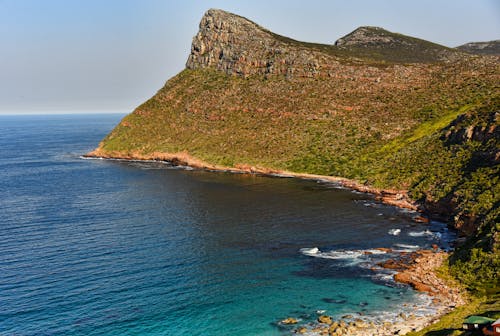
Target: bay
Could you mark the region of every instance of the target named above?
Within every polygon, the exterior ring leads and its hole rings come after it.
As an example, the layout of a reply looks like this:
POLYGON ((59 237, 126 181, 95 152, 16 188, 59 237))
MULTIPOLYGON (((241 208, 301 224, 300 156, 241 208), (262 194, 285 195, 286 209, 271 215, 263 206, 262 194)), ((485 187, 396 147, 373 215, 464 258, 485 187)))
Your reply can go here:
POLYGON ((371 270, 380 256, 365 252, 376 247, 408 248, 428 247, 435 243, 445 246, 449 233, 442 224, 414 224, 410 213, 375 202, 371 196, 346 190, 332 184, 294 179, 182 169, 163 163, 128 162, 107 160, 84 160, 81 155, 93 149, 124 115, 113 114, 0 116, 0 335, 288 335, 293 329, 278 322, 287 317, 296 317, 304 323, 314 321, 321 312, 338 317, 348 314, 381 319, 394 317, 405 306, 418 314, 413 304, 423 309, 425 299, 410 289, 393 283, 389 274, 371 270))

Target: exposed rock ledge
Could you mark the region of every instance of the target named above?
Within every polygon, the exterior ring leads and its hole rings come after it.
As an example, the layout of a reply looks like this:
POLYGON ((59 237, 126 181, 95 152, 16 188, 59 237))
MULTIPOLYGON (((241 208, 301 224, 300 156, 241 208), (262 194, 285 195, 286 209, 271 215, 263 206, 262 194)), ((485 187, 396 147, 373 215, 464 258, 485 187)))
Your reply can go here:
POLYGON ((279 37, 264 28, 249 20, 240 16, 216 9, 209 9, 201 20, 198 33, 193 39, 190 54, 186 64, 187 69, 195 69, 211 67, 229 74, 247 76, 256 74, 265 75, 269 74, 304 77, 313 77, 319 75, 327 75, 328 71, 334 69, 339 63, 336 58, 314 49, 301 47, 299 42, 283 37, 279 37))
MULTIPOLYGON (((420 211, 420 207, 412 200, 410 199, 406 190, 380 189, 361 184, 356 181, 340 177, 320 175, 304 173, 300 173, 271 169, 263 167, 256 167, 244 164, 235 165, 235 167, 229 167, 211 164, 192 156, 187 152, 170 153, 160 152, 155 152, 148 154, 144 154, 136 152, 130 152, 104 151, 99 148, 84 155, 84 157, 91 158, 117 159, 126 160, 161 161, 169 162, 175 165, 184 166, 215 171, 239 173, 259 174, 269 176, 282 176, 336 183, 344 187, 361 192, 373 194, 378 200, 386 204, 411 210, 420 211)), ((425 217, 419 216, 415 218, 419 221, 426 221, 425 217)))

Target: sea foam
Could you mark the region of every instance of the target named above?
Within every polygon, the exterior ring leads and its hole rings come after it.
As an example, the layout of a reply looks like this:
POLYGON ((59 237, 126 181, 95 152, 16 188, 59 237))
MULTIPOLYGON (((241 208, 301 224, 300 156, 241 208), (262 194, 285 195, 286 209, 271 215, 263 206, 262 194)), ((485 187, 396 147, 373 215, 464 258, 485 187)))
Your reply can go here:
POLYGON ((322 252, 316 247, 312 248, 304 248, 300 249, 301 253, 308 256, 327 259, 355 259, 363 255, 363 251, 359 250, 334 250, 326 252, 322 252))
POLYGON ((400 234, 401 233, 401 229, 397 228, 393 229, 390 229, 388 232, 388 234, 396 236, 400 234))

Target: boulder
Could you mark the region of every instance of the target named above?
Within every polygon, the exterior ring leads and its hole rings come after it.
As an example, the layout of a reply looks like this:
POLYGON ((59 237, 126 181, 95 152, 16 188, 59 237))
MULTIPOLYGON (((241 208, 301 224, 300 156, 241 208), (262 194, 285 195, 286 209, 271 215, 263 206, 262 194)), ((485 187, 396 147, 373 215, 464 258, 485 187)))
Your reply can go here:
POLYGON ((307 332, 308 331, 307 328, 303 327, 298 328, 296 331, 295 329, 295 333, 299 334, 303 334, 307 332))
POLYGON ((317 320, 318 320, 319 323, 322 323, 330 325, 334 322, 333 321, 331 317, 326 315, 322 315, 320 316, 319 316, 317 320))
POLYGON ((290 317, 287 318, 281 321, 281 324, 289 325, 290 324, 297 324, 298 322, 298 320, 294 318, 290 317))
POLYGON ((413 217, 413 221, 419 223, 429 223, 429 218, 425 217, 421 215, 420 215, 413 217))

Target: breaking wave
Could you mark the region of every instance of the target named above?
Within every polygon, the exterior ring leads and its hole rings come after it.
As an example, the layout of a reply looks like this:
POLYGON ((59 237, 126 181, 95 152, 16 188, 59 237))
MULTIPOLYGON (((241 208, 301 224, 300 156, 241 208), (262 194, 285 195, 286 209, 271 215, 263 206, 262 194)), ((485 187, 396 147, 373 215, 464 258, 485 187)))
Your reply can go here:
POLYGON ((437 232, 433 232, 429 230, 425 230, 423 231, 412 231, 408 233, 408 236, 415 237, 428 237, 437 239, 441 239, 442 235, 441 233, 437 232))
POLYGON ((401 229, 397 228, 393 229, 390 229, 388 232, 388 234, 396 236, 400 234, 401 233, 401 229))
POLYGON ((322 258, 327 259, 355 259, 364 255, 363 250, 334 250, 327 252, 322 252, 316 247, 313 248, 304 248, 300 249, 301 253, 307 256, 322 258))

